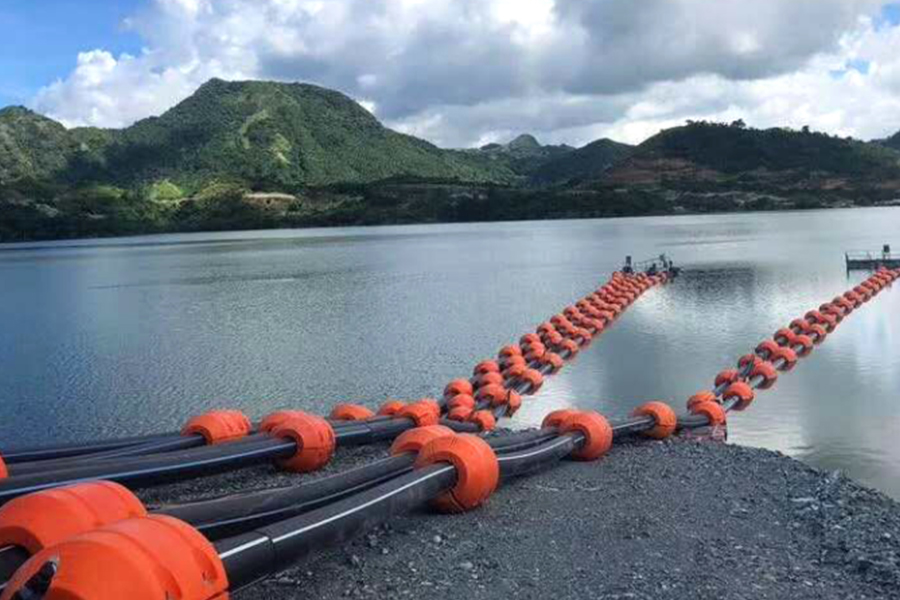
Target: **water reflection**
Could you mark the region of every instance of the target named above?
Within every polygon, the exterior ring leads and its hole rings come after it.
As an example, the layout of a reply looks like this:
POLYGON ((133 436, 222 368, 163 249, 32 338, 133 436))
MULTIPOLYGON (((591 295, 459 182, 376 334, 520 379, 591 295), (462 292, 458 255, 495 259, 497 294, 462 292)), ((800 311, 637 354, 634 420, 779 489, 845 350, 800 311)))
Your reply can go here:
MULTIPOLYGON (((20 247, 0 252, 0 326, 0 385, 6 417, 0 424, 3 444, 42 439, 74 439, 175 428, 193 413, 210 407, 233 406, 257 415, 288 405, 322 411, 339 400, 377 403, 387 397, 406 398, 435 393, 446 380, 467 373, 473 364, 594 287, 629 254, 639 258, 668 252, 687 270, 677 284, 650 292, 518 414, 516 426, 536 425, 547 411, 567 406, 591 407, 619 417, 646 399, 662 398, 679 404, 779 327, 856 283, 844 271, 841 252, 848 248, 878 248, 897 232, 900 211, 868 210, 591 221, 458 225, 186 235, 20 247)), ((900 288, 894 288, 854 314, 830 339, 731 424, 731 440, 782 450, 826 469, 838 468, 900 497, 896 393, 900 371, 897 343, 900 288)))

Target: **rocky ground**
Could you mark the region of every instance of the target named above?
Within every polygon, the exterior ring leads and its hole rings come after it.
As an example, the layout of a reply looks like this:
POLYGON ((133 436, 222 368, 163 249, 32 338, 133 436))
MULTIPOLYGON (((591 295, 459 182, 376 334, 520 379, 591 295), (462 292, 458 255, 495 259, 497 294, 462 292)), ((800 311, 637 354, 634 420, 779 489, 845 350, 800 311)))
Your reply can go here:
MULTIPOLYGON (((821 472, 774 452, 709 442, 675 440, 617 445, 607 458, 591 464, 567 462, 537 475, 508 483, 480 510, 460 516, 435 515, 425 509, 396 520, 344 546, 325 550, 293 569, 234 596, 242 600, 277 600, 291 598, 365 598, 494 599, 517 598, 678 599, 851 599, 900 597, 900 504, 837 474, 821 472)), ((237 487, 282 485, 297 480, 258 469, 151 491, 145 498, 152 502, 222 493, 237 487)), ((339 470, 385 452, 383 446, 346 452, 328 470, 339 470)))

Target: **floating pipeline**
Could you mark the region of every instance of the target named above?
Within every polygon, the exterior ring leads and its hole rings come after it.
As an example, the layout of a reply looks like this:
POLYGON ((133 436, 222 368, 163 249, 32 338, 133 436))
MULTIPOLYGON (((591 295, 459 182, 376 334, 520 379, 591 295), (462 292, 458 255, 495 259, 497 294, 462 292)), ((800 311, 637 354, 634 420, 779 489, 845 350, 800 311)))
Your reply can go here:
MULTIPOLYGON (((338 500, 342 495, 359 491, 393 476, 397 476, 410 467, 410 460, 389 460, 305 486, 275 491, 259 492, 176 508, 170 508, 166 511, 193 523, 209 537, 253 525, 259 525, 278 517, 282 518, 313 508, 319 503, 338 500)), ((508 452, 543 442, 559 435, 558 427, 560 414, 550 425, 539 431, 495 441, 498 452, 508 452)), ((6 552, 8 564, 16 564, 14 557, 23 558, 21 549, 10 543, 6 552)), ((534 353, 534 348, 528 348, 521 354, 506 347, 500 352, 500 358, 534 353)), ((274 415, 268 419, 277 423, 295 417, 296 413, 287 412, 274 415)), ((617 432, 624 432, 636 425, 647 424, 643 419, 614 427, 617 432)), ((223 436, 219 443, 244 436, 249 426, 245 422, 241 432, 223 436)), ((510 462, 510 468, 523 473, 531 468, 527 462, 510 462)), ((370 417, 364 410, 355 410, 350 406, 351 419, 370 417)), ((417 436, 433 427, 426 426, 406 432, 405 436, 417 436)), ((575 452, 578 458, 596 451, 591 449, 575 452)), ((535 379, 523 378, 527 387, 535 387, 535 379)), ((41 492, 19 499, 23 501, 41 497, 41 492)), ((347 406, 336 408, 332 415, 348 410, 347 406)), ((43 493, 52 495, 59 491, 55 489, 43 493)), ((588 342, 582 333, 581 345, 588 342)), ((16 507, 20 505, 14 500, 9 506, 16 507)), ((608 428, 611 441, 614 428, 608 428)), ((261 428, 267 429, 265 420, 261 428)), ((569 316, 578 317, 570 311, 569 316)), ((402 436, 396 442, 404 441, 402 436)), ((569 454, 570 448, 562 454, 569 454)), ((533 456, 545 455, 539 452, 533 456)))
MULTIPOLYGON (((150 514, 174 517, 190 524, 211 540, 241 534, 259 527, 298 515, 361 492, 411 471, 420 448, 430 440, 455 433, 444 426, 429 426, 406 431, 393 442, 390 457, 347 471, 299 485, 244 493, 203 501, 163 506, 149 513, 137 497, 125 487, 108 481, 97 481, 50 489, 14 499, 0 509, 0 585, 4 584, 30 556, 54 544, 74 536, 120 520, 150 514)), ((558 436, 558 430, 553 428, 494 438, 486 441, 499 456, 520 452, 540 445, 558 436)))
POLYGON ((790 372, 801 358, 809 356, 817 345, 821 345, 843 320, 878 294, 900 277, 900 269, 894 270, 881 269, 858 285, 814 310, 808 311, 803 317, 795 319, 786 327, 778 330, 773 336, 757 345, 753 353, 742 356, 738 361, 737 368, 723 370, 716 376, 713 389, 699 392, 687 400, 688 410, 699 419, 706 418, 715 424, 724 423, 724 412, 746 410, 753 403, 756 390, 768 390, 776 384, 779 372, 790 372))
MULTIPOLYGON (((476 509, 494 493, 501 481, 533 473, 566 457, 590 462, 606 455, 616 438, 634 428, 636 422, 646 427, 645 417, 613 425, 597 413, 558 410, 545 418, 545 428, 518 443, 532 446, 523 449, 512 443, 505 453, 476 436, 451 433, 413 442, 412 448, 399 438, 393 452, 416 453, 411 467, 397 477, 327 505, 243 533, 214 540, 200 528, 166 515, 140 515, 99 526, 40 548, 14 575, 2 599, 13 598, 21 590, 45 598, 90 598, 135 597, 224 598, 224 593, 237 591, 271 575, 314 552, 344 540, 395 515, 428 502, 441 512, 456 513, 476 509), (115 567, 111 578, 96 571, 99 564, 115 567), (546 439, 538 438, 551 429, 555 433, 546 439)), ((673 430, 671 422, 662 425, 673 430)))
MULTIPOLYGON (((557 435, 528 449, 500 456, 477 436, 455 434, 426 442, 419 451, 414 470, 363 492, 293 518, 213 543, 181 521, 159 517, 132 518, 65 541, 53 548, 43 550, 20 570, 1 599, 28 596, 12 596, 21 589, 40 592, 40 597, 54 598, 65 589, 66 598, 102 598, 149 590, 147 597, 162 597, 176 590, 193 590, 183 598, 222 598, 227 591, 234 591, 268 576, 327 544, 338 543, 362 529, 429 500, 444 513, 475 509, 493 493, 501 478, 523 475, 568 456, 583 460, 594 460, 605 454, 620 435, 640 431, 655 439, 672 435, 676 429, 708 425, 710 420, 702 412, 684 419, 676 418, 670 406, 653 401, 636 410, 632 419, 613 425, 597 414, 561 410, 546 416, 543 431, 556 428, 557 435), (117 564, 115 581, 103 579, 104 595, 98 595, 90 564, 117 564), (177 541, 176 556, 194 559, 187 565, 174 561, 165 549, 177 541), (128 542, 120 549, 108 543, 112 540, 128 542), (140 551, 141 564, 134 563, 135 545, 140 551)), ((751 380, 761 390, 774 383, 769 369, 757 369, 764 357, 772 357, 782 369, 797 363, 783 343, 776 347, 763 342, 752 359, 746 357, 739 363, 741 379, 727 382, 728 387, 751 380)), ((826 332, 852 311, 842 306, 840 319, 821 318, 832 310, 823 306, 804 317, 809 328, 823 321, 826 332)), ((899 275, 898 271, 876 277, 860 301, 870 298, 899 275)), ((726 396, 725 403, 736 406, 743 398, 728 398, 728 393, 705 393, 726 396)), ((797 321, 791 327, 795 336, 806 327, 797 321)), ((708 400, 704 402, 724 412, 724 406, 708 400)), ((811 332, 823 340, 817 328, 811 332)), ((798 348, 807 347, 801 339, 798 348)), ((775 337, 787 339, 783 332, 775 337)))
MULTIPOLYGON (((365 508, 370 505, 362 500, 367 490, 402 477, 422 461, 411 456, 439 437, 465 437, 438 426, 411 429, 394 441, 391 458, 304 485, 278 490, 267 490, 161 509, 155 514, 180 518, 213 542, 224 535, 244 537, 249 529, 258 529, 318 509, 332 509, 345 499, 354 499, 365 508)), ((660 437, 660 428, 671 434, 675 428, 675 416, 667 406, 650 403, 637 411, 637 418, 611 424, 599 414, 567 410, 548 414, 541 430, 492 439, 486 443, 497 456, 503 479, 526 475, 568 456, 576 460, 593 461, 606 454, 616 438, 642 430, 652 437, 660 437)), ((81 522, 86 532, 108 524, 96 515, 120 515, 125 511, 99 506, 90 512, 94 519, 78 519, 77 512, 85 510, 87 490, 116 484, 94 482, 68 488, 58 488, 22 497, 7 504, 0 512, 0 546, 6 546, 0 554, 0 571, 7 578, 31 555, 73 536, 75 524, 81 522), (47 501, 73 492, 82 492, 73 510, 61 505, 49 506, 47 501), (34 539, 42 539, 41 544, 27 543, 34 539), (43 515, 44 519, 31 519, 32 515, 43 515), (63 519, 63 528, 53 524, 63 519)), ((459 512, 478 507, 486 498, 484 490, 476 486, 476 490, 459 489, 436 502, 443 512, 459 512)), ((477 479, 467 464, 440 454, 435 460, 445 457, 457 470, 457 482, 477 479)), ((118 495, 131 494, 121 487, 118 495)))
POLYGON ((532 437, 532 447, 501 453, 477 435, 448 433, 422 442, 412 450, 400 444, 396 451, 416 452, 411 469, 388 481, 316 509, 237 535, 214 541, 184 521, 163 515, 140 515, 97 527, 41 548, 15 573, 0 600, 30 597, 75 599, 80 598, 151 598, 216 599, 262 580, 313 552, 342 541, 397 514, 428 502, 440 512, 457 513, 476 509, 492 495, 502 480, 527 475, 569 457, 576 460, 593 461, 607 453, 618 433, 630 426, 628 422, 614 426, 598 413, 568 411, 564 416, 558 411, 547 417, 555 434, 545 441, 532 437))
POLYGON ((616 272, 609 282, 539 325, 534 333, 525 333, 516 344, 504 346, 499 352, 496 360, 485 360, 476 365, 471 379, 455 379, 445 387, 442 401, 448 410, 450 420, 478 422, 480 429, 492 429, 496 420, 504 416, 511 416, 522 405, 518 387, 524 384, 531 387, 533 393, 542 386, 544 376, 555 374, 605 330, 639 297, 651 287, 665 283, 670 279, 667 273, 651 276, 643 274, 627 275, 616 272))
MULTIPOLYGON (((410 428, 441 423, 461 432, 489 431, 495 428, 497 419, 513 416, 521 405, 521 394, 535 394, 543 384, 544 376, 556 373, 646 290, 668 280, 667 274, 625 276, 617 272, 608 283, 560 314, 538 327, 538 333, 523 336, 519 346, 505 346, 499 353, 498 360, 479 363, 471 380, 456 380, 446 387, 442 400, 423 399, 410 404, 394 401, 385 402, 376 416, 366 407, 344 404, 335 408, 328 423, 339 445, 362 444, 389 439, 410 428), (469 396, 464 391, 474 395, 469 404, 462 405, 469 396)), ((108 479, 130 484, 135 487, 183 479, 280 458, 284 454, 299 455, 297 431, 282 432, 287 439, 273 440, 274 425, 288 419, 303 420, 309 416, 299 411, 282 411, 274 413, 255 426, 240 411, 214 411, 190 420, 180 434, 163 434, 154 438, 132 438, 140 441, 130 446, 108 447, 122 441, 80 446, 104 450, 91 453, 68 455, 52 460, 50 451, 26 451, 13 454, 13 462, 0 473, 11 477, 0 485, 0 502, 23 493, 85 479, 108 479), (20 462, 26 456, 33 458, 41 452, 42 461, 20 462)), ((300 470, 300 459, 282 462, 301 472, 321 467, 325 462, 313 460, 300 470)), ((322 428, 318 421, 314 426, 307 423, 307 429, 322 428)))

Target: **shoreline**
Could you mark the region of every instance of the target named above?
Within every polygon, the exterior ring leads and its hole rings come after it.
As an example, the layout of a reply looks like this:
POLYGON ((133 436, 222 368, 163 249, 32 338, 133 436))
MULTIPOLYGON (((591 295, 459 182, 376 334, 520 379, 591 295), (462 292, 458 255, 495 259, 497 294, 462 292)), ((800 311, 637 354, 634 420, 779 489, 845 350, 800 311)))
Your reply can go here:
POLYGON ((881 203, 869 205, 829 206, 802 208, 793 207, 788 208, 720 210, 675 212, 667 211, 627 214, 572 216, 565 215, 536 218, 477 220, 443 220, 393 221, 374 223, 346 223, 297 225, 293 224, 260 228, 170 229, 132 233, 124 232, 105 235, 95 235, 52 237, 38 237, 19 240, 0 239, 0 251, 8 250, 76 247, 115 246, 111 244, 100 243, 118 239, 127 240, 136 238, 192 234, 204 235, 264 233, 268 232, 322 230, 345 228, 363 228, 412 227, 428 225, 449 225, 531 223, 563 221, 610 220, 669 217, 674 218, 687 217, 767 214, 790 214, 826 211, 830 212, 855 210, 900 208, 900 204, 881 203), (76 242, 69 246, 61 242, 76 242))
MULTIPOLYGON (((318 598, 512 598, 788 598, 886 598, 894 596, 900 580, 900 504, 837 473, 824 473, 777 452, 715 442, 675 439, 667 441, 617 444, 608 456, 593 464, 566 461, 550 469, 503 485, 482 508, 464 515, 439 515, 423 507, 338 547, 324 549, 289 570, 235 595, 246 600, 277 600, 311 595, 318 598)), ((279 474, 268 466, 147 490, 139 494, 149 505, 229 493, 237 490, 295 484, 308 478, 279 474)), ((386 444, 343 450, 320 475, 337 472, 386 454, 386 444)))

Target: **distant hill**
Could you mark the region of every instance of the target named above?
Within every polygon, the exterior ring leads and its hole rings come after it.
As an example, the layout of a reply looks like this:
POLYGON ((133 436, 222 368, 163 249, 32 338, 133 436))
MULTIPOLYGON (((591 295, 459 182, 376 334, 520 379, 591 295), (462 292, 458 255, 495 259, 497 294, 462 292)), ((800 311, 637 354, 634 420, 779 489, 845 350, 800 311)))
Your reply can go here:
POLYGON ((441 149, 425 141, 387 129, 370 113, 342 93, 311 85, 264 82, 230 82, 214 79, 200 87, 197 92, 159 117, 142 120, 123 130, 74 129, 69 131, 56 122, 21 108, 6 109, 0 115, 0 175, 5 183, 22 177, 53 178, 63 181, 93 181, 129 187, 168 180, 187 189, 200 189, 212 181, 227 180, 262 187, 295 187, 367 182, 406 177, 477 183, 508 181, 513 174, 503 165, 490 163, 461 153, 441 149))
POLYGON ((69 158, 76 149, 76 142, 65 128, 57 122, 21 107, 9 107, 0 110, 0 185, 25 178, 36 179, 53 177, 57 173, 66 168, 69 158))
POLYGON ((900 132, 897 132, 892 136, 880 142, 883 145, 898 151, 900 151, 900 132))
POLYGON ((529 174, 532 183, 544 185, 555 185, 564 184, 573 185, 586 181, 600 179, 609 168, 632 154, 634 147, 607 139, 599 139, 583 147, 550 159, 533 169, 529 174))
POLYGON ((474 150, 465 151, 467 154, 485 159, 491 163, 503 165, 524 180, 530 178, 531 174, 547 162, 567 155, 576 149, 567 145, 542 145, 532 134, 522 134, 505 144, 493 143, 474 150))
POLYGON ((665 130, 636 147, 603 138, 578 149, 564 145, 544 145, 532 134, 475 149, 448 150, 384 127, 373 115, 344 94, 312 85, 265 82, 229 82, 213 79, 171 110, 123 129, 70 128, 20 106, 0 109, 0 241, 120 235, 152 232, 514 219, 566 218, 900 204, 900 133, 878 143, 866 143, 803 130, 746 128, 741 121, 730 124, 700 122, 665 130))
POLYGON ((663 131, 638 146, 631 155, 617 164, 600 179, 606 183, 619 184, 654 184, 680 182, 699 184, 706 182, 734 184, 745 183, 804 186, 821 186, 830 187, 890 184, 895 187, 900 176, 900 154, 881 146, 810 131, 797 131, 779 128, 759 130, 733 124, 692 123, 663 131))

